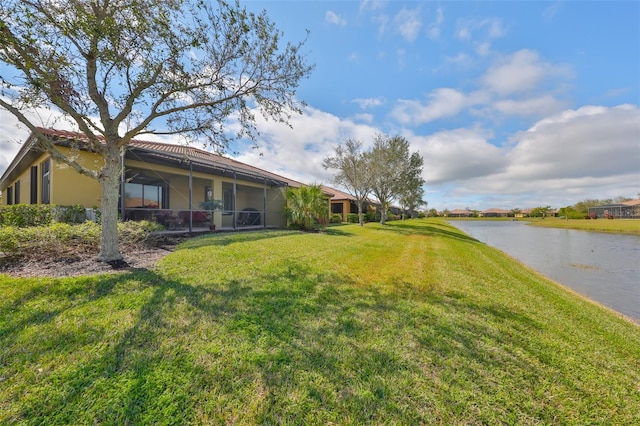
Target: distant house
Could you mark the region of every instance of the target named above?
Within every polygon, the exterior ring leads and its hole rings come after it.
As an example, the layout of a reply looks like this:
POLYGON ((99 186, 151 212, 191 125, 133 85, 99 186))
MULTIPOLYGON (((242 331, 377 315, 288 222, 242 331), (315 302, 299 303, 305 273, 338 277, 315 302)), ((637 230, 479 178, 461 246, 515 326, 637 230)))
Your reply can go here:
MULTIPOLYGON (((331 195, 330 201, 332 214, 341 214, 343 222, 347 222, 347 216, 350 214, 358 214, 357 198, 346 192, 330 187, 322 185, 323 192, 331 195)), ((375 211, 375 206, 372 200, 368 200, 364 202, 363 213, 371 210, 375 211)))
POLYGON ((473 212, 469 210, 456 209, 451 211, 446 215, 449 217, 471 217, 473 214, 473 212))
MULTIPOLYGON (((192 147, 137 140, 132 140, 123 153, 124 170, 122 175, 119 208, 123 220, 155 220, 172 228, 191 229, 195 226, 202 227, 234 228, 243 226, 282 227, 287 223, 281 211, 286 202, 286 187, 301 187, 301 183, 223 156, 192 147), (203 202, 220 199, 222 209, 214 210, 201 207, 203 202)), ((53 159, 48 153, 37 148, 36 138, 31 135, 0 178, 0 190, 4 195, 1 202, 6 205, 22 203, 35 204, 81 205, 88 209, 100 205, 101 189, 98 182, 53 159)), ((41 129, 63 152, 72 153, 88 168, 98 168, 102 158, 97 154, 82 148, 83 134, 52 129, 41 129), (77 144, 81 149, 74 149, 77 144)))
MULTIPOLYGON (((515 214, 515 217, 518 218, 531 217, 534 213, 536 209, 537 208, 526 208, 515 214)), ((545 217, 553 217, 558 216, 558 210, 556 209, 550 209, 546 211, 545 217)))
POLYGON ((501 209, 496 208, 492 208, 492 209, 485 210, 479 213, 479 217, 508 217, 510 213, 509 211, 501 209))
POLYGON ((589 216, 592 218, 625 218, 629 219, 633 218, 637 219, 640 218, 640 199, 636 199, 616 204, 602 205, 589 208, 589 216))

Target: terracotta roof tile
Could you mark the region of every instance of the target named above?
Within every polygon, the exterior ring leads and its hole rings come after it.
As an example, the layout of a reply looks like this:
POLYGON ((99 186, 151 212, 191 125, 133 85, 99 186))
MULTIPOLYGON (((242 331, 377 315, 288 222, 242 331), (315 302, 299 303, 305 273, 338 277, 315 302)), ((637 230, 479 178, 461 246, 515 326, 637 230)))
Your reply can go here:
MULTIPOLYGON (((219 154, 213 153, 187 145, 180 145, 134 139, 127 145, 134 148, 171 154, 186 157, 191 160, 198 161, 212 165, 228 167, 228 168, 240 170, 286 182, 290 186, 299 187, 305 184, 294 180, 238 161, 219 154)), ((40 131, 50 136, 72 140, 85 141, 89 139, 82 133, 55 129, 39 128, 40 131)), ((104 140, 101 135, 97 139, 104 140)))

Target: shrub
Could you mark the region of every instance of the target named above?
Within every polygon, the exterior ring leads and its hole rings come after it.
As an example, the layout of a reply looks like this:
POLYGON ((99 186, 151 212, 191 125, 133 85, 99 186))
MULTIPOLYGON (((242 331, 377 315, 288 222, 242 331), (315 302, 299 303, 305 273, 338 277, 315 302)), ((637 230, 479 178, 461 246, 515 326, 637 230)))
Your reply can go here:
POLYGON ((52 222, 54 215, 54 210, 52 205, 40 205, 18 204, 2 207, 0 210, 0 225, 18 227, 27 227, 47 225, 52 222))
POLYGON ((316 225, 323 226, 327 226, 328 216, 327 205, 325 197, 320 184, 309 185, 298 188, 289 187, 286 191, 286 197, 287 203, 283 208, 283 212, 290 224, 296 226, 300 229, 305 230, 315 229, 316 225))
MULTIPOLYGON (((33 259, 47 259, 63 257, 81 253, 98 253, 101 234, 101 227, 98 223, 87 221, 81 224, 70 224, 55 222, 49 225, 28 227, 4 226, 0 228, 0 251, 6 256, 12 258, 22 258, 27 256, 33 259)), ((143 221, 137 222, 131 221, 118 224, 118 230, 122 248, 147 244, 151 233, 162 229, 161 225, 154 222, 143 221)))
POLYGON ((36 204, 16 204, 0 208, 0 225, 19 227, 47 226, 55 221, 70 224, 83 223, 86 219, 86 210, 82 205, 64 206, 36 204))
POLYGON ((332 214, 330 219, 330 223, 342 223, 342 215, 340 214, 335 213, 333 214, 332 214))
POLYGON ((56 221, 69 224, 74 224, 81 223, 85 222, 87 218, 86 209, 81 205, 75 205, 73 206, 59 206, 54 208, 55 213, 54 214, 56 221))
POLYGON ((347 222, 350 223, 359 223, 359 218, 358 214, 354 213, 349 213, 347 216, 347 222))
POLYGON ((164 227, 155 221, 127 221, 125 222, 118 223, 118 228, 120 243, 123 246, 137 246, 146 244, 149 240, 149 237, 152 232, 164 230, 164 227))

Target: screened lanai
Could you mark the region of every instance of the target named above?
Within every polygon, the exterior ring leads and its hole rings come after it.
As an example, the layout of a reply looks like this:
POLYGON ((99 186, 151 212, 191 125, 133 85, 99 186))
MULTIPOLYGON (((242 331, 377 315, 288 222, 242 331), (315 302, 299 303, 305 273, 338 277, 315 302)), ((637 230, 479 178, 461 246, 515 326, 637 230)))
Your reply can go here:
POLYGON ((135 142, 128 147, 123 159, 124 169, 121 188, 120 207, 123 220, 152 220, 162 224, 169 230, 197 231, 214 229, 219 230, 253 227, 285 227, 282 209, 285 202, 285 189, 290 183, 284 179, 279 179, 268 173, 218 155, 188 147, 170 145, 135 142), (148 148, 152 144, 154 149, 148 148))

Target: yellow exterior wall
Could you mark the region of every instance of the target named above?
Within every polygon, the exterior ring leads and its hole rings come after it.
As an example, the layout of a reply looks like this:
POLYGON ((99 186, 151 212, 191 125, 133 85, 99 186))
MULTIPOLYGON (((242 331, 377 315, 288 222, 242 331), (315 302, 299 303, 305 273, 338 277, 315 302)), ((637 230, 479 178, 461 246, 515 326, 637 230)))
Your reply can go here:
MULTIPOLYGON (((30 203, 31 193, 30 194, 31 182, 30 167, 21 173, 21 174, 16 180, 12 181, 8 187, 11 187, 13 192, 13 198, 12 202, 15 204, 16 195, 15 190, 15 182, 20 181, 20 204, 26 204, 30 203)), ((3 194, 2 201, 2 205, 7 205, 7 195, 5 190, 3 194)), ((40 200, 40 191, 38 191, 38 200, 40 200)), ((38 186, 38 190, 40 190, 40 183, 38 186)), ((40 168, 39 171, 38 177, 40 177, 40 168)))
MULTIPOLYGON (((52 161, 51 168, 51 204, 64 205, 74 205, 78 204, 88 207, 100 206, 101 200, 101 185, 97 180, 84 175, 80 175, 77 171, 63 163, 52 161)), ((83 151, 77 151, 73 152, 69 149, 61 147, 60 149, 63 153, 76 156, 79 163, 88 169, 97 170, 102 168, 103 160, 101 156, 94 153, 83 151)), ((39 174, 41 177, 41 170, 39 166, 39 174)), ((39 187, 39 192, 43 189, 39 187)))
MULTIPOLYGON (((80 204, 86 207, 99 206, 101 190, 99 181, 80 174, 65 164, 51 159, 50 174, 50 204, 65 205, 73 205, 80 204)), ((49 153, 43 153, 39 158, 23 170, 18 179, 11 182, 9 187, 15 187, 15 182, 20 180, 20 204, 27 204, 31 203, 31 166, 38 166, 37 199, 37 204, 41 204, 42 190, 42 164, 50 158, 49 153)), ((76 155, 80 163, 86 167, 95 169, 100 166, 101 157, 96 154, 82 151, 72 153, 70 149, 62 147, 59 149, 65 154, 76 155)), ((7 205, 7 199, 3 196, 2 204, 7 205)), ((15 193, 13 199, 15 200, 15 193)))
MULTIPOLYGON (((82 205, 86 208, 100 206, 101 188, 99 181, 80 174, 66 164, 51 160, 50 171, 50 203, 58 205, 82 205)), ((251 207, 261 212, 261 224, 276 227, 285 227, 286 223, 282 213, 282 207, 285 203, 285 187, 266 186, 266 214, 262 215, 265 204, 265 185, 259 182, 249 182, 238 179, 236 183, 236 213, 245 208, 251 207)), ((169 183, 169 209, 176 212, 189 209, 189 171, 167 166, 146 163, 141 161, 125 159, 125 170, 138 170, 161 177, 169 183)), ((233 185, 235 179, 199 172, 192 172, 193 181, 192 208, 197 211, 205 198, 205 187, 211 187, 213 200, 223 200, 223 184, 233 185)), ((42 194, 42 164, 51 158, 48 153, 43 153, 32 163, 26 166, 17 179, 7 185, 15 189, 15 181, 20 180, 20 203, 31 203, 31 166, 38 165, 37 202, 41 204, 42 194)), ((95 170, 101 169, 103 162, 102 156, 84 151, 72 151, 68 148, 59 147, 64 154, 74 155, 83 166, 95 170)), ((221 211, 215 211, 213 218, 216 226, 232 226, 233 215, 223 215, 221 211)), ((6 194, 2 198, 2 205, 7 203, 6 194)), ((12 197, 15 201, 15 192, 12 197)))

